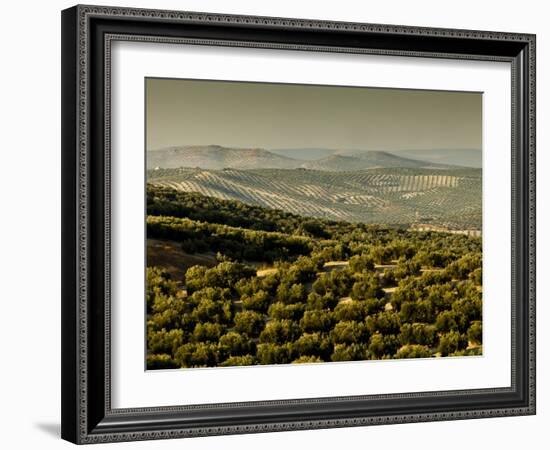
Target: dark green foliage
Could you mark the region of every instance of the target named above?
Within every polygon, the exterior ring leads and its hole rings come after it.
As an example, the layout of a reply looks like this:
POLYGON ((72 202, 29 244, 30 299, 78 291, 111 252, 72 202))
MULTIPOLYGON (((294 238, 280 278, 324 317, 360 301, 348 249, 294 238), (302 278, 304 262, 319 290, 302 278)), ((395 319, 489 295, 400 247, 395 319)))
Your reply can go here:
POLYGON ((254 344, 252 340, 246 335, 231 331, 224 335, 219 338, 219 344, 220 352, 225 355, 230 356, 240 356, 252 353, 254 349, 254 344))
POLYGON ((314 363, 324 362, 320 357, 316 356, 302 356, 292 361, 292 364, 314 363))
POLYGON ((383 275, 380 280, 382 287, 390 287, 395 286, 397 282, 394 271, 390 269, 385 269, 383 273, 383 275))
POLYGON ((338 321, 363 321, 367 312, 364 302, 354 301, 349 302, 345 302, 340 303, 335 307, 334 312, 334 318, 338 321))
POLYGON ((276 297, 277 301, 282 302, 288 304, 299 303, 303 303, 307 297, 308 294, 306 290, 304 285, 300 283, 290 284, 282 282, 277 289, 275 297, 276 297))
POLYGON ((189 302, 195 306, 191 314, 191 319, 198 323, 206 322, 225 323, 229 323, 232 318, 232 308, 230 298, 230 293, 228 289, 216 288, 207 287, 195 292, 189 298, 189 302))
POLYGON ((204 343, 190 343, 180 346, 175 353, 175 359, 181 367, 210 367, 215 366, 219 362, 218 357, 218 349, 217 344, 209 343, 204 343))
POLYGON ((279 271, 280 275, 280 280, 282 283, 291 284, 303 283, 314 280, 318 271, 322 270, 323 264, 323 260, 319 258, 312 258, 303 256, 299 256, 292 264, 280 262, 275 265, 279 271))
POLYGON ((284 364, 292 362, 292 351, 291 344, 287 343, 282 345, 278 345, 271 343, 261 343, 263 344, 258 344, 256 353, 259 364, 284 364))
POLYGON ((242 366, 248 366, 252 365, 257 364, 256 359, 251 355, 244 355, 242 356, 231 356, 221 363, 219 365, 223 367, 242 366))
POLYGON ((322 223, 314 219, 308 219, 310 220, 303 221, 300 225, 299 230, 300 234, 310 235, 316 238, 326 238, 330 236, 325 230, 322 223))
POLYGON ((444 268, 448 264, 454 260, 454 256, 447 250, 445 251, 433 251, 429 252, 425 251, 422 251, 416 254, 415 259, 419 264, 426 267, 435 268, 444 268))
POLYGON ((438 315, 439 314, 444 311, 450 310, 453 304, 457 299, 457 293, 454 288, 453 284, 448 282, 444 284, 434 285, 427 286, 425 290, 427 296, 426 298, 432 305, 434 310, 434 314, 438 315))
POLYGON ((374 275, 370 274, 361 274, 356 277, 356 280, 352 287, 351 293, 351 297, 355 300, 365 300, 375 298, 381 298, 385 295, 381 287, 380 281, 378 277, 374 275))
POLYGON ((397 288, 393 293, 391 299, 391 304, 394 309, 399 310, 404 302, 414 302, 422 298, 424 294, 426 287, 420 280, 416 278, 411 277, 400 281, 397 288))
POLYGON ((390 264, 394 256, 393 249, 389 246, 378 245, 371 248, 370 253, 375 263, 380 264, 390 264))
POLYGON ((376 357, 376 359, 380 359, 384 356, 386 352, 385 348, 384 337, 381 333, 375 333, 370 337, 368 349, 372 355, 376 357))
POLYGON ((365 311, 366 316, 375 314, 376 313, 384 311, 385 307, 385 300, 383 299, 370 299, 365 301, 361 302, 363 307, 365 311))
POLYGON ((396 353, 395 357, 399 359, 418 358, 423 358, 430 357, 432 354, 429 347, 421 345, 407 345, 400 348, 396 353))
POLYGON ((333 322, 333 318, 332 313, 328 310, 311 310, 305 312, 300 322, 300 326, 304 332, 327 332, 331 329, 333 322))
POLYGON ((209 286, 206 279, 206 275, 208 268, 204 266, 197 265, 188 269, 186 273, 185 281, 188 293, 192 293, 200 290, 207 287, 215 287, 213 286, 209 286))
POLYGON ((367 345, 363 344, 353 344, 349 345, 345 344, 338 344, 334 346, 334 350, 331 356, 331 361, 353 361, 369 359, 369 353, 367 345))
POLYGON ((334 270, 328 273, 322 273, 312 285, 313 292, 314 292, 320 295, 331 294, 340 297, 346 295, 353 283, 353 279, 350 272, 347 270, 334 270))
POLYGON ((393 276, 395 280, 399 280, 412 276, 419 275, 420 273, 421 266, 419 262, 410 260, 405 260, 400 262, 394 270, 393 268, 393 276))
POLYGON ((462 297, 461 299, 454 302, 452 306, 452 309, 456 314, 465 316, 467 320, 472 321, 477 320, 481 320, 482 310, 482 303, 480 298, 462 297))
POLYGON ((375 314, 376 315, 371 315, 366 318, 366 326, 367 330, 371 333, 379 332, 385 334, 394 334, 399 333, 401 325, 399 314, 389 311, 386 311, 375 314))
POLYGON ((482 346, 478 346, 471 348, 467 348, 463 350, 459 350, 449 354, 448 356, 481 356, 482 354, 482 346))
POLYGON ((266 324, 264 329, 259 336, 259 342, 264 343, 283 344, 295 340, 300 334, 300 329, 297 323, 287 319, 281 320, 271 320, 266 324))
POLYGON ((285 320, 286 319, 296 321, 300 320, 303 315, 305 309, 305 305, 303 303, 299 303, 287 305, 281 302, 277 302, 272 304, 269 308, 268 312, 268 316, 273 319, 285 320))
POLYGON ((470 341, 475 344, 482 344, 482 325, 481 321, 474 321, 473 323, 472 321, 470 328, 469 328, 467 333, 469 341, 470 341))
POLYGON ((224 328, 218 323, 212 323, 206 322, 204 323, 197 323, 194 330, 192 334, 192 340, 195 342, 217 342, 224 331, 224 328))
POLYGON ((245 366, 259 364, 278 364, 442 356, 482 355, 481 240, 456 234, 411 231, 395 228, 306 218, 286 213, 159 188, 148 188, 148 236, 179 241, 188 253, 206 252, 193 257, 209 266, 189 264, 183 279, 172 279, 162 267, 148 267, 146 275, 147 339, 147 369, 162 369, 183 367, 245 366))
POLYGON ((252 311, 242 311, 244 312, 237 313, 234 318, 234 327, 238 332, 245 333, 251 337, 257 337, 260 333, 264 326, 265 321, 264 316, 256 312, 252 311))
POLYGON ((241 297, 243 304, 243 309, 251 310, 259 312, 264 313, 266 312, 271 300, 267 291, 260 290, 249 296, 245 295, 241 297))
POLYGON ((459 259, 446 267, 445 271, 454 278, 463 279, 467 279, 471 272, 481 267, 481 253, 470 253, 463 256, 459 259))
POLYGON ((172 358, 169 354, 152 354, 147 356, 146 361, 148 371, 149 370, 162 369, 170 369, 179 368, 179 364, 175 361, 172 358))
POLYGON ((235 291, 237 282, 243 279, 247 279, 256 275, 256 271, 252 268, 241 263, 225 261, 219 264, 215 267, 209 269, 203 266, 194 266, 188 269, 185 276, 185 280, 188 292, 191 293, 209 287, 216 288, 227 288, 235 291))
POLYGON ((458 330, 457 318, 456 314, 452 311, 444 311, 437 316, 435 323, 435 327, 437 331, 441 332, 445 332, 454 331, 458 330))
POLYGON ((234 286, 234 289, 238 295, 251 297, 260 291, 264 291, 270 295, 273 296, 280 282, 279 272, 270 274, 262 278, 258 277, 248 278, 244 278, 237 281, 234 286))
POLYGON ((370 337, 368 349, 370 353, 371 358, 375 359, 392 358, 400 347, 400 343, 398 337, 392 334, 388 334, 384 335, 378 332, 370 337))
POLYGON ((306 308, 308 310, 314 310, 331 309, 335 308, 339 301, 338 297, 330 292, 323 295, 318 294, 314 292, 308 293, 306 308))
POLYGON ((362 254, 360 255, 356 255, 350 258, 349 262, 349 266, 350 270, 354 273, 373 271, 375 266, 373 258, 367 254, 362 254))
POLYGON ((315 333, 303 333, 293 344, 293 354, 298 357, 303 356, 316 356, 321 358, 324 360, 328 360, 332 351, 332 342, 327 334, 315 333))
POLYGON ((281 259, 293 258, 311 253, 312 248, 312 241, 310 237, 289 235, 278 232, 255 231, 221 225, 200 222, 173 217, 147 215, 147 233, 150 238, 167 239, 183 243, 192 242, 194 247, 183 249, 192 253, 199 247, 216 252, 222 252, 232 258, 243 261, 260 261, 271 262, 281 259))
POLYGON ((468 343, 467 337, 455 331, 450 331, 450 332, 440 335, 439 344, 437 350, 442 356, 446 356, 450 354, 458 351, 463 350, 467 347, 468 343))
POLYGON ((169 278, 170 277, 166 271, 157 267, 147 267, 146 272, 146 303, 148 312, 151 312, 153 305, 157 298, 162 297, 167 298, 176 295, 177 291, 177 284, 169 278))
POLYGON ((480 268, 475 268, 469 275, 469 279, 477 285, 480 286, 482 283, 482 269, 480 268))
POLYGON ((362 322, 350 321, 341 321, 336 323, 331 333, 332 341, 336 344, 356 344, 364 342, 368 339, 368 335, 366 327, 362 322))
POLYGON ((184 332, 180 329, 173 329, 169 331, 163 330, 149 332, 147 337, 149 350, 154 354, 167 354, 172 355, 178 347, 182 345, 184 340, 184 332))
POLYGON ((180 298, 171 296, 167 297, 161 295, 156 297, 152 307, 152 312, 149 316, 147 324, 149 328, 153 330, 172 329, 188 329, 192 324, 194 327, 194 321, 192 321, 190 312, 192 305, 180 298))
POLYGON ((432 347, 436 339, 436 328, 435 326, 422 323, 404 323, 400 329, 399 340, 402 345, 417 344, 432 347))
POLYGON ((401 306, 399 314, 402 323, 411 322, 433 322, 433 306, 431 302, 427 300, 420 300, 418 301, 410 301, 404 302, 401 306))

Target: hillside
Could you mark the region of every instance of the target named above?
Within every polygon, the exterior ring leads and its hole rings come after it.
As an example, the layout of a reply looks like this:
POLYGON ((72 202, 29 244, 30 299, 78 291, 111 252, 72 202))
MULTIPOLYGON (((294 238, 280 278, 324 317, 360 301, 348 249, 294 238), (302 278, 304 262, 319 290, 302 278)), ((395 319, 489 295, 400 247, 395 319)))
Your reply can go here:
POLYGON ((395 151, 394 154, 403 157, 434 163, 451 165, 475 168, 482 168, 482 151, 478 149, 447 149, 443 151, 435 149, 417 149, 415 150, 403 150, 395 151))
POLYGON ((418 160, 400 157, 390 153, 381 151, 367 151, 365 152, 359 152, 336 154, 332 155, 313 161, 309 161, 302 164, 301 167, 315 170, 338 171, 345 171, 360 170, 376 168, 433 168, 448 169, 448 166, 429 163, 418 160))
POLYGON ((306 148, 295 148, 273 149, 269 149, 270 152, 283 156, 309 161, 310 160, 317 160, 338 153, 338 150, 326 148, 304 147, 306 148))
POLYGON ((147 152, 147 168, 152 169, 157 167, 164 168, 193 167, 200 167, 205 169, 216 170, 227 168, 238 168, 245 169, 265 167, 274 168, 294 168, 299 166, 302 162, 293 159, 275 154, 263 149, 252 149, 230 148, 213 145, 208 146, 192 146, 172 147, 164 149, 147 152))
POLYGON ((210 170, 219 170, 227 168, 244 169, 292 169, 303 168, 327 171, 343 171, 393 167, 410 168, 419 168, 426 167, 444 169, 452 168, 450 166, 437 164, 421 161, 417 159, 404 158, 387 152, 377 151, 355 152, 347 154, 332 154, 315 158, 299 159, 299 155, 305 155, 304 152, 297 152, 294 158, 278 154, 259 148, 232 148, 213 145, 207 146, 189 146, 173 147, 147 152, 147 165, 148 169, 162 168, 197 167, 210 170))
POLYGON ((450 169, 394 168, 351 171, 329 171, 300 169, 212 170, 181 168, 152 170, 148 172, 148 182, 155 185, 170 187, 180 191, 200 193, 207 196, 231 200, 238 200, 248 204, 277 209, 305 216, 347 221, 396 225, 408 225, 416 223, 425 223, 457 230, 472 229, 481 230, 481 169, 450 169))
POLYGON ((147 251, 146 290, 147 370, 159 369, 346 361, 483 355, 481 239, 455 234, 424 232, 356 223, 330 221, 294 215, 277 210, 147 185, 147 251))
MULTIPOLYGON (((315 161, 333 156, 350 156, 361 157, 362 154, 367 155, 371 153, 385 153, 399 158, 412 160, 421 161, 423 167, 428 165, 433 166, 457 166, 473 168, 482 168, 482 151, 479 149, 410 149, 406 150, 400 149, 394 149, 383 152, 379 152, 372 150, 349 150, 322 148, 290 148, 288 149, 270 149, 270 152, 282 156, 309 161, 315 161)), ((404 166, 386 165, 382 167, 402 167, 404 166)))

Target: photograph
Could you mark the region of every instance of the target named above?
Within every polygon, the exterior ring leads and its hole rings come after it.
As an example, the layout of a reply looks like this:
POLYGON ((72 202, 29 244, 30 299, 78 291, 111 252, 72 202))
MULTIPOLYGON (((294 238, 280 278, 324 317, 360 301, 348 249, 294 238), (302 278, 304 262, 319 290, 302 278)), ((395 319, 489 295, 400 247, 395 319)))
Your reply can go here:
POLYGON ((478 92, 260 82, 146 77, 144 81, 145 108, 146 212, 144 328, 146 335, 145 366, 147 370, 245 366, 423 358, 478 357, 483 355, 482 221, 483 215, 483 92, 478 92))
MULTIPOLYGON (((21 89, 7 89, 25 118, 8 148, 18 148, 26 137, 52 135, 61 148, 59 174, 60 213, 56 220, 43 220, 44 226, 60 225, 60 264, 47 263, 34 284, 42 287, 54 279, 60 290, 60 309, 36 297, 43 314, 34 314, 56 336, 57 342, 44 341, 38 365, 55 382, 61 401, 52 408, 63 440, 77 444, 132 442, 148 448, 153 440, 189 439, 190 445, 209 439, 270 448, 316 446, 331 448, 344 442, 388 443, 387 429, 396 446, 426 445, 425 436, 460 447, 464 442, 447 438, 461 431, 484 445, 517 448, 536 441, 544 418, 537 414, 537 344, 541 330, 536 327, 537 305, 537 160, 537 49, 548 33, 541 15, 518 11, 494 18, 496 4, 446 11, 399 0, 399 8, 375 4, 348 10, 340 2, 325 10, 293 2, 290 10, 275 2, 272 9, 251 1, 249 10, 221 2, 216 5, 164 4, 153 10, 146 5, 62 5, 60 30, 49 21, 41 36, 56 38, 62 78, 41 89, 51 97, 36 107, 59 105, 60 114, 41 114, 31 127, 21 89), (60 348, 60 358, 52 358, 51 347, 60 348)), ((45 183, 28 183, 32 219, 7 221, 30 230, 52 205, 45 183)), ((10 177, 32 166, 52 179, 53 170, 21 147, 19 163, 8 163, 10 177)), ((19 256, 11 265, 28 278, 28 257, 13 233, 6 233, 19 256)), ((37 398, 55 394, 30 370, 24 386, 44 390, 37 398)), ((12 336, 21 336, 21 321, 9 321, 12 336)), ((46 153, 41 144, 30 148, 42 159, 46 153)))

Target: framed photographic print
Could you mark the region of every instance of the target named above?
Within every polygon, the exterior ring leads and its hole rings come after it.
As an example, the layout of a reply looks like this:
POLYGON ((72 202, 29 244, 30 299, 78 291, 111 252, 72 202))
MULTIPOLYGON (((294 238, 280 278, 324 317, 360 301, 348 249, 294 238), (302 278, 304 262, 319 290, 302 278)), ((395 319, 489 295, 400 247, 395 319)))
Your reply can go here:
POLYGON ((62 348, 62 437, 76 444, 535 414, 535 35, 89 6, 76 6, 62 12, 62 185, 63 189, 62 348))

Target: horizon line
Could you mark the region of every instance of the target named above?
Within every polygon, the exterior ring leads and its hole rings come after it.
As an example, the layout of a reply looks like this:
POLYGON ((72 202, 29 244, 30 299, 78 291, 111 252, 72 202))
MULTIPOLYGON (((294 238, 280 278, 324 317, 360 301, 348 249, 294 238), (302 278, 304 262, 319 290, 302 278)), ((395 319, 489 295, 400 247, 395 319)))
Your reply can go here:
POLYGON ((322 147, 311 146, 299 147, 271 147, 249 146, 233 146, 210 143, 208 144, 179 144, 162 147, 151 149, 146 149, 147 152, 153 152, 175 148, 188 147, 217 147, 236 150, 247 150, 256 149, 269 151, 272 150, 322 150, 345 151, 362 151, 366 152, 371 151, 386 152, 390 153, 394 151, 460 151, 477 151, 482 152, 482 148, 466 147, 440 148, 428 147, 402 148, 388 149, 372 148, 368 149, 362 148, 344 148, 322 147))

